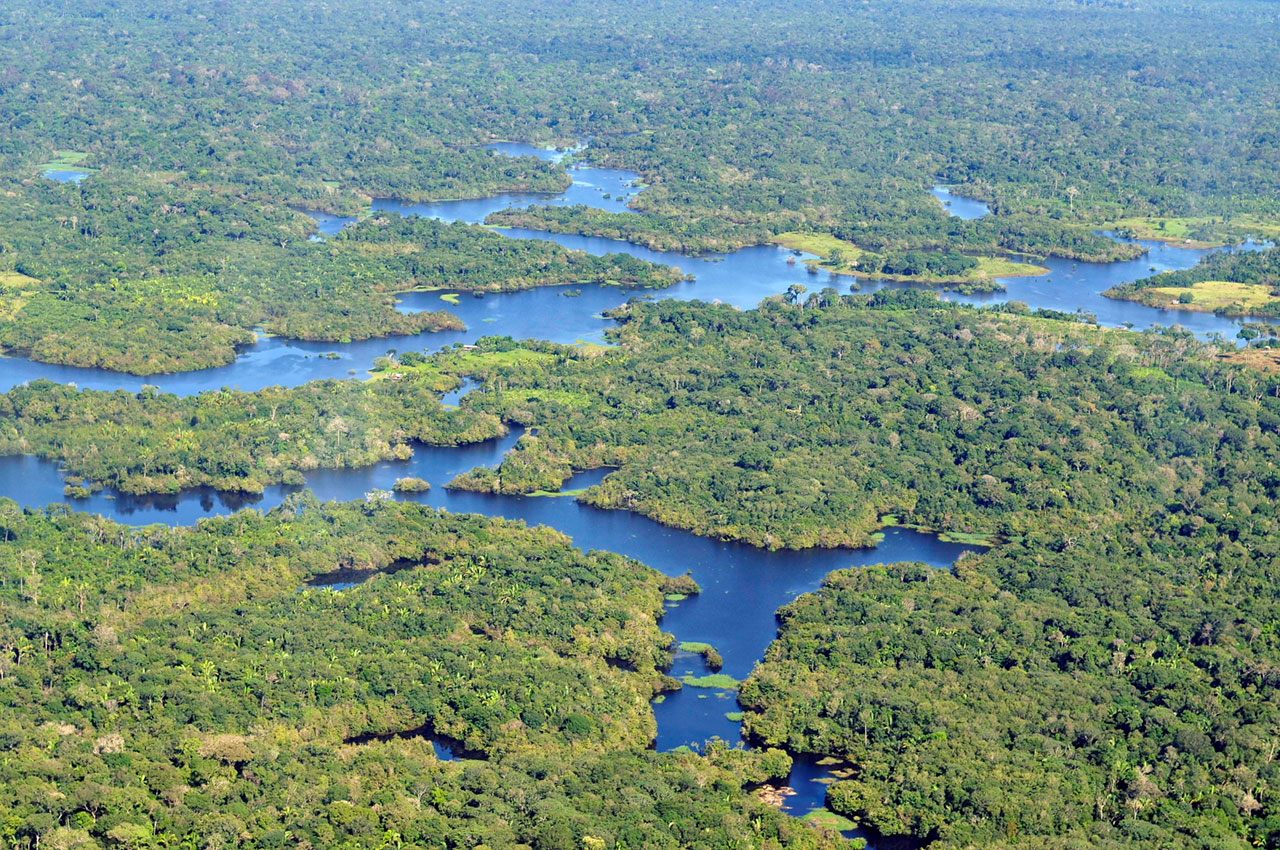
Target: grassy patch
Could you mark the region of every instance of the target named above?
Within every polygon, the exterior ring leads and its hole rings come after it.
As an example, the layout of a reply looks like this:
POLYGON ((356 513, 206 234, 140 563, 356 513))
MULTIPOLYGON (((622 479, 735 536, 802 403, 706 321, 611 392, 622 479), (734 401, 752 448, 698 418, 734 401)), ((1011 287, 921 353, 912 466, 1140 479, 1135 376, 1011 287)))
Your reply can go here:
POLYGON ((0 271, 0 291, 9 292, 14 290, 21 291, 35 287, 41 281, 35 278, 29 278, 19 271, 0 271))
MULTIPOLYGON (((468 375, 480 373, 492 368, 550 361, 554 359, 550 354, 523 349, 515 349, 510 351, 454 351, 444 355, 433 356, 422 362, 411 365, 396 361, 386 362, 381 357, 370 372, 370 380, 384 380, 399 374, 401 379, 409 377, 428 377, 435 381, 438 391, 447 391, 456 387, 456 380, 452 375, 468 375)), ((586 397, 580 398, 571 393, 546 392, 546 396, 568 403, 582 404, 586 397)), ((530 396, 541 395, 535 391, 528 391, 530 396)))
POLYGON ((384 358, 379 358, 369 373, 369 381, 410 379, 428 381, 437 392, 447 392, 456 388, 459 382, 456 378, 442 373, 437 364, 433 361, 412 365, 407 365, 397 362, 384 362, 384 358))
POLYGON ((997 541, 990 535, 978 532, 945 531, 938 535, 938 540, 942 542, 989 547, 997 545, 997 541))
POLYGON ((808 813, 800 819, 805 822, 838 832, 845 832, 856 828, 858 824, 847 818, 825 809, 821 809, 808 813))
POLYGON ((590 405, 591 400, 587 395, 565 390, 533 389, 521 389, 512 393, 529 401, 553 402, 572 407, 584 408, 590 405))
POLYGON ((1104 227, 1128 232, 1137 238, 1155 241, 1178 243, 1197 248, 1216 247, 1242 237, 1252 235, 1274 240, 1280 238, 1280 220, 1251 216, 1246 216, 1224 221, 1211 217, 1129 217, 1106 223, 1104 227))
POLYGON ((741 722, 744 718, 744 712, 740 711, 725 712, 725 718, 732 722, 741 722))
POLYGON ((38 167, 42 171, 76 170, 88 172, 93 170, 80 167, 78 165, 90 155, 86 152, 67 150, 54 150, 54 158, 38 167))
POLYGON ((683 641, 678 644, 679 651, 702 654, 713 649, 710 643, 693 641, 683 641))
POLYGON ((588 488, 579 488, 575 489, 556 491, 536 490, 526 494, 533 497, 545 497, 549 498, 568 497, 575 497, 584 494, 588 488))
POLYGON ((1248 284, 1225 281, 1202 281, 1187 287, 1153 287, 1141 290, 1139 294, 1143 303, 1158 307, 1206 312, 1220 312, 1243 315, 1280 302, 1280 297, 1272 295, 1272 287, 1260 284, 1248 284))
POLYGON ((688 598, 687 595, 678 593, 669 593, 664 596, 666 601, 673 602, 679 602, 688 598))
POLYGON ((1260 348, 1248 348, 1219 355, 1219 359, 1227 362, 1241 365, 1267 373, 1280 373, 1280 349, 1260 348))
POLYGON ((983 256, 977 257, 978 267, 966 275, 955 277, 867 274, 853 267, 866 252, 854 244, 827 234, 788 232, 779 235, 775 241, 782 246, 823 257, 827 256, 834 250, 840 250, 850 268, 835 268, 825 264, 820 260, 805 260, 806 264, 830 272, 864 278, 898 280, 906 282, 935 283, 972 282, 1008 277, 1047 275, 1049 270, 1045 267, 999 257, 983 256))
POLYGON ((17 272, 0 272, 0 319, 13 319, 35 292, 41 281, 17 272))
POLYGON ((441 295, 440 294, 440 299, 450 304, 455 305, 459 304, 460 298, 459 294, 455 293, 446 293, 441 295))
POLYGON ((598 356, 609 353, 615 350, 614 346, 585 341, 580 339, 571 344, 573 347, 590 356, 598 356))
POLYGON ((679 679, 686 685, 691 687, 730 690, 737 690, 740 682, 727 674, 719 673, 700 676, 694 676, 688 673, 679 679))
POLYGON ((991 278, 1002 277, 1035 276, 1049 273, 1049 269, 1042 266, 1015 261, 1007 258, 983 256, 978 258, 978 274, 991 278))
POLYGON ((1172 377, 1162 369, 1155 367, 1142 366, 1133 368, 1132 373, 1134 377, 1144 379, 1151 378, 1164 381, 1173 381, 1172 377))
POLYGON ((555 358, 551 354, 518 348, 505 351, 465 351, 457 356, 456 364, 467 369, 473 369, 480 370, 495 367, 523 364, 552 362, 555 358))
POLYGON ((824 256, 834 249, 839 249, 845 252, 846 258, 851 261, 855 260, 865 252, 858 248, 854 244, 828 234, 808 233, 793 231, 780 234, 775 241, 784 247, 820 256, 824 256))

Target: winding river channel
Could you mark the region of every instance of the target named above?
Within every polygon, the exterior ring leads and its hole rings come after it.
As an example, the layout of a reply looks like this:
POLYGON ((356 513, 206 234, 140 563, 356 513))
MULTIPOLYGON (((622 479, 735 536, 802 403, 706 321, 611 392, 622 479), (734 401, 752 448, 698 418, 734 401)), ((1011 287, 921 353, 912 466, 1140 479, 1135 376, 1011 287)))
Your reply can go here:
MULTIPOLYGON (((495 466, 520 435, 516 431, 504 438, 461 448, 416 447, 413 458, 356 469, 313 471, 305 482, 321 499, 353 500, 374 489, 390 489, 397 477, 416 476, 431 482, 429 493, 396 496, 456 512, 473 512, 551 526, 570 536, 583 549, 606 549, 634 557, 671 576, 689 571, 702 588, 701 595, 669 604, 662 626, 681 640, 711 643, 724 657, 724 674, 745 679, 776 633, 776 609, 816 587, 827 572, 844 567, 907 560, 947 568, 966 547, 907 529, 886 529, 885 539, 873 550, 815 550, 771 553, 743 545, 707 540, 626 512, 597 510, 563 497, 508 497, 448 491, 443 484, 477 465, 495 466)), ((462 292, 457 306, 440 300, 448 292, 408 293, 402 298, 402 310, 448 309, 464 321, 468 329, 339 345, 262 338, 227 366, 181 374, 142 378, 101 370, 54 366, 17 358, 0 358, 0 390, 42 377, 87 388, 135 391, 148 384, 182 395, 226 387, 254 390, 271 385, 297 385, 314 379, 360 377, 386 350, 429 350, 491 334, 561 342, 600 341, 609 322, 599 315, 634 295, 726 302, 746 309, 798 282, 813 287, 827 284, 827 275, 813 276, 785 250, 774 247, 750 247, 729 254, 697 258, 649 250, 615 240, 502 228, 511 238, 544 239, 594 254, 621 252, 680 267, 695 278, 662 291, 639 292, 592 285, 553 287, 481 297, 462 292)), ((1049 259, 1047 276, 1004 280, 1008 292, 987 296, 943 296, 971 302, 1025 301, 1030 307, 1093 313, 1103 325, 1143 328, 1178 323, 1200 335, 1235 336, 1239 321, 1207 314, 1160 310, 1100 296, 1105 288, 1159 271, 1190 267, 1205 251, 1146 242, 1148 254, 1134 261, 1100 265, 1049 259)), ((416 204, 377 200, 374 212, 430 216, 452 221, 480 222, 492 211, 531 204, 583 204, 619 212, 640 189, 637 174, 572 164, 573 185, 559 195, 507 195, 479 200, 416 204)), ((135 497, 107 492, 74 502, 74 507, 129 524, 183 524, 248 507, 270 509, 296 488, 273 487, 257 498, 198 489, 171 496, 135 497)), ((687 687, 655 704, 659 749, 696 746, 715 736, 734 742, 741 738, 734 690, 687 687)), ((0 495, 29 508, 64 502, 63 483, 57 464, 31 457, 0 458, 0 495)), ((799 815, 822 807, 829 770, 797 758, 786 808, 799 815)), ((932 191, 950 214, 971 218, 986 214, 985 206, 937 187, 932 191)), ((708 673, 700 656, 678 652, 672 675, 708 673)), ((318 240, 336 232, 353 220, 317 215, 318 240)), ((559 157, 555 152, 506 143, 493 146, 499 153, 559 157)), ((588 487, 608 474, 607 469, 577 475, 564 488, 588 487)))

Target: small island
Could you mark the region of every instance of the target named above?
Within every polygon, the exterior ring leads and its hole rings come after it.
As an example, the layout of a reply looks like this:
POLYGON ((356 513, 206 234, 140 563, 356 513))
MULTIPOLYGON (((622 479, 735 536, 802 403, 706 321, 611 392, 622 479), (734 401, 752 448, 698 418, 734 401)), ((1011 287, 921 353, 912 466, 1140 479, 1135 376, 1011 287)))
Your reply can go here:
POLYGON ((804 260, 812 272, 823 271, 860 278, 923 284, 967 293, 1004 291, 997 278, 1043 275, 1049 272, 1045 267, 994 256, 973 256, 952 251, 932 251, 916 250, 878 253, 863 249, 852 243, 828 234, 793 232, 782 233, 775 239, 776 243, 793 250, 817 255, 816 259, 804 260))
POLYGON ((1197 216, 1130 216, 1107 223, 1104 228, 1124 237, 1160 242, 1195 249, 1208 249, 1236 243, 1247 238, 1275 239, 1280 233, 1280 224, 1272 216, 1246 215, 1231 217, 1197 216))
POLYGON ((1223 252, 1207 255, 1195 266, 1187 270, 1163 273, 1108 289, 1103 294, 1109 298, 1133 301, 1152 307, 1214 313, 1219 315, 1241 317, 1280 317, 1280 250, 1274 248, 1260 251, 1223 252))

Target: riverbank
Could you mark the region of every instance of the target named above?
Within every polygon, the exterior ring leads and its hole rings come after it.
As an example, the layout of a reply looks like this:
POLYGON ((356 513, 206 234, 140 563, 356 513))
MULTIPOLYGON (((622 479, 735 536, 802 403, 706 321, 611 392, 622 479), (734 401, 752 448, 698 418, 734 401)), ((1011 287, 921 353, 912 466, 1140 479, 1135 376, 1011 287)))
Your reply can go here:
POLYGON ((1127 217, 1098 225, 1102 229, 1126 234, 1134 238, 1204 250, 1222 247, 1255 238, 1280 241, 1280 221, 1257 217, 1240 217, 1225 221, 1215 217, 1202 216, 1198 217, 1127 217))
POLYGON ((1250 318, 1275 318, 1280 312, 1280 295, 1276 295, 1274 286, 1212 280, 1199 282, 1185 287, 1169 286, 1144 288, 1127 291, 1109 290, 1103 293, 1106 297, 1135 302, 1158 309, 1203 312, 1229 317, 1250 318))

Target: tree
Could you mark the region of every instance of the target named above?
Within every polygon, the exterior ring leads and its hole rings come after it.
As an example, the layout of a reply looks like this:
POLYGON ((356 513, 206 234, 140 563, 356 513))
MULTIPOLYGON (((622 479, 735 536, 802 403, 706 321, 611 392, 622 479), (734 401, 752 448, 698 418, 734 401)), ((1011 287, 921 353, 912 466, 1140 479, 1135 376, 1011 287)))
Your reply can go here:
POLYGON ((802 284, 794 283, 788 287, 784 296, 786 303, 794 305, 800 302, 801 296, 807 291, 807 287, 802 284))

